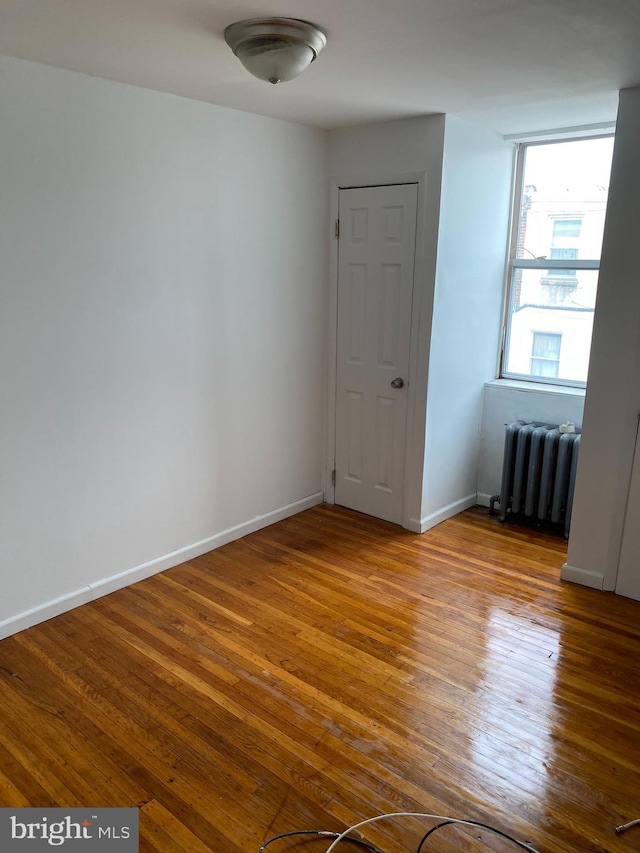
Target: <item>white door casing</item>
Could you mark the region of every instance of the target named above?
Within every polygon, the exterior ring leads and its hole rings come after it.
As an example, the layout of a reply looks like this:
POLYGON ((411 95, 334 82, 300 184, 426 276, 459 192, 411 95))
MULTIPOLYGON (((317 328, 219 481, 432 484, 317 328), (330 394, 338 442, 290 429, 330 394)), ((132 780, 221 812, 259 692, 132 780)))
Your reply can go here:
POLYGON ((411 319, 415 258, 418 184, 341 189, 339 196, 340 237, 338 252, 337 356, 336 374, 335 503, 396 523, 403 522, 404 476, 411 319), (402 379, 402 387, 392 387, 391 382, 402 379))
POLYGON ((640 431, 637 438, 624 524, 615 592, 624 596, 640 601, 640 451, 640 431))

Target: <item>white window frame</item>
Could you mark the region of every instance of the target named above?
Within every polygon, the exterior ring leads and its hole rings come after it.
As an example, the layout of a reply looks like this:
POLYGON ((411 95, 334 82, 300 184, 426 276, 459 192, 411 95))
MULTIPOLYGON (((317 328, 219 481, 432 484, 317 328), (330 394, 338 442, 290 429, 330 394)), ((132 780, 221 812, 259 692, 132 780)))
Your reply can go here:
MULTIPOLYGON (((517 258, 520 217, 523 194, 524 167, 527 149, 543 145, 566 143, 597 138, 612 137, 613 133, 609 132, 601 134, 584 136, 573 136, 565 138, 551 138, 539 141, 515 143, 515 164, 508 259, 506 275, 503 324, 501 342, 499 378, 533 383, 564 387, 585 388, 586 382, 574 381, 558 378, 534 377, 530 375, 506 371, 506 360, 511 331, 511 318, 512 290, 515 270, 535 269, 540 270, 549 268, 550 259, 526 258, 517 258)), ((553 269, 580 270, 592 270, 599 271, 601 259, 553 259, 553 269)))

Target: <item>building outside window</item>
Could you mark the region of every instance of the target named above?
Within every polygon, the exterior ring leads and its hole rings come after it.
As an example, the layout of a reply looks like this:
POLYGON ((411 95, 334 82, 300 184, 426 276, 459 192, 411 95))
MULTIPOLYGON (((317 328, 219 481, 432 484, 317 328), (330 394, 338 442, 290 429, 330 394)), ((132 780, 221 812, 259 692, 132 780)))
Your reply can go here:
POLYGON ((600 138, 520 145, 518 151, 514 219, 510 261, 504 349, 501 376, 580 386, 586 383, 613 147, 613 136, 600 138))

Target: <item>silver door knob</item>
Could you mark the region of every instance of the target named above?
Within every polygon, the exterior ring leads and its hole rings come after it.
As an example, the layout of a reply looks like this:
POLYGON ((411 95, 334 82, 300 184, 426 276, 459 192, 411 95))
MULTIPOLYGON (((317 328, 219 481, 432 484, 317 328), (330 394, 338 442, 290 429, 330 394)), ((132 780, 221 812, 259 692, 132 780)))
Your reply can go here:
POLYGON ((403 378, 399 377, 393 379, 390 384, 392 388, 396 389, 400 389, 404 387, 404 382, 403 378))

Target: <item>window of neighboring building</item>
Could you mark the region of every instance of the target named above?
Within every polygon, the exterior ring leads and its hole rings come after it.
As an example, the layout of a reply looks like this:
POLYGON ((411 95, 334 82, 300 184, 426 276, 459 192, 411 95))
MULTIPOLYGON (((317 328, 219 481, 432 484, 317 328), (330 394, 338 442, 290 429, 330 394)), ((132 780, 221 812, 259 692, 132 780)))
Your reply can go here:
MULTIPOLYGON (((574 260, 578 258, 578 243, 582 223, 580 219, 553 219, 553 226, 549 258, 551 259, 574 260)), ((576 279, 576 269, 550 269, 547 273, 547 278, 556 277, 576 279)))
POLYGON ((586 382, 613 147, 613 136, 598 138, 520 145, 518 149, 514 219, 508 278, 509 286, 501 376, 583 386, 586 382))
POLYGON ((559 373, 560 355, 562 335, 555 333, 548 333, 534 332, 532 346, 530 364, 530 374, 535 377, 557 378, 559 373))

